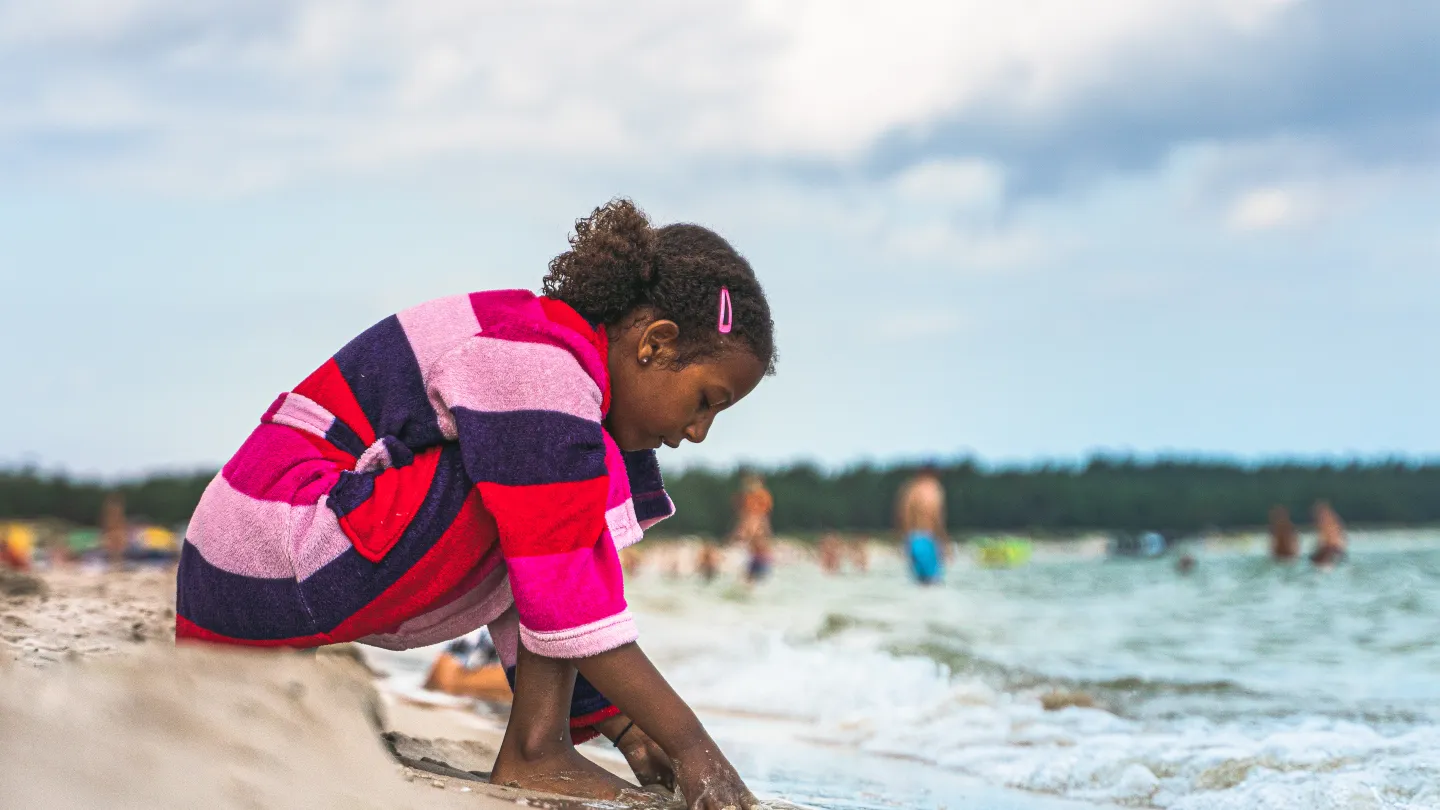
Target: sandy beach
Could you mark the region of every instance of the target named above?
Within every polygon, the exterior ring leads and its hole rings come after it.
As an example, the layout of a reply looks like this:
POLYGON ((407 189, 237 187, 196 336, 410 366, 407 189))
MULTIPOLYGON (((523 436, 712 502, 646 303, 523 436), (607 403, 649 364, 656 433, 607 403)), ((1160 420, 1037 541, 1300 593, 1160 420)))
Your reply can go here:
MULTIPOLYGON (((489 785, 472 772, 489 772, 504 722, 443 701, 415 703, 374 688, 372 673, 342 647, 317 656, 173 646, 173 572, 150 569, 116 573, 89 571, 50 572, 31 579, 8 573, 0 584, 0 793, 11 808, 384 808, 619 807, 617 803, 588 803, 489 785), (388 749, 418 766, 405 766, 388 749)), ((664 802, 638 793, 630 805, 665 806, 664 802)), ((596 759, 624 774, 621 760, 596 759)))

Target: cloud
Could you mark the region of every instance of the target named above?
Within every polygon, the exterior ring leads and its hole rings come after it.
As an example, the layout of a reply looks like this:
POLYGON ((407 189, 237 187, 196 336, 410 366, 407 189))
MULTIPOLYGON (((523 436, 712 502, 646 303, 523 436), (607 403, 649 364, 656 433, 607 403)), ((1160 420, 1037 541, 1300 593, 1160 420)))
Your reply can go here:
POLYGON ((1383 14, 1345 0, 1128 0, 993 2, 986 0, 752 0, 748 2, 545 2, 442 0, 418 4, 369 0, 262 0, 238 5, 211 0, 0 0, 0 177, 152 186, 189 192, 255 188, 472 158, 632 167, 755 165, 822 181, 859 170, 922 192, 948 181, 948 193, 1025 195, 1117 171, 1146 169, 1183 144, 1253 138, 1296 129, 1334 142, 1353 161, 1434 159, 1434 142, 1414 138, 1415 127, 1440 120, 1440 76, 1433 44, 1440 31, 1440 8, 1425 0, 1394 0, 1383 14))
POLYGON ((1232 228, 1245 231, 1268 230, 1293 224, 1305 217, 1310 207, 1309 200, 1294 190, 1274 187, 1255 189, 1240 196, 1231 207, 1228 220, 1232 228))

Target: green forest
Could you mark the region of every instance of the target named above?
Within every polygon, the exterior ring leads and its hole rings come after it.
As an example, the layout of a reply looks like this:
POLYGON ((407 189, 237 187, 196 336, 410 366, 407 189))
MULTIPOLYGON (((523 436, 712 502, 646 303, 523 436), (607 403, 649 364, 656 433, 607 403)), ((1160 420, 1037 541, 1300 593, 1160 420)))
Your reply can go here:
MULTIPOLYGON (((948 496, 950 528, 958 535, 1007 531, 1069 533, 1091 529, 1156 530, 1179 534, 1262 525, 1272 504, 1287 506, 1297 523, 1308 523, 1310 507, 1316 499, 1328 499, 1348 523, 1363 525, 1414 525, 1440 522, 1440 464, 1390 460, 1331 464, 1284 462, 1257 465, 1180 459, 1141 460, 1097 457, 1082 464, 990 468, 966 459, 939 467, 948 496)), ((915 467, 860 465, 830 472, 806 463, 752 470, 763 474, 775 500, 773 523, 777 532, 807 534, 830 530, 879 533, 889 530, 895 493, 915 467)), ((55 517, 79 525, 94 525, 106 494, 120 492, 131 517, 171 526, 186 521, 213 473, 157 475, 110 485, 27 469, 0 470, 0 519, 55 517)), ((678 506, 678 515, 656 528, 664 534, 725 535, 731 528, 731 502, 743 471, 694 468, 667 476, 667 486, 678 506)))

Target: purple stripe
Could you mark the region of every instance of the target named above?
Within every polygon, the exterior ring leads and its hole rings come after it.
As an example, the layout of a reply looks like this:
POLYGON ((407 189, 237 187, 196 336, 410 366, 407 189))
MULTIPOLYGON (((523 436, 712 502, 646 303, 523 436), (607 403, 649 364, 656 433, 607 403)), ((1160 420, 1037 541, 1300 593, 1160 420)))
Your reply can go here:
POLYGON ((293 578, 262 579, 230 573, 209 564, 188 540, 182 546, 177 578, 177 613, 202 628, 234 638, 250 640, 276 640, 308 636, 318 631, 301 602, 299 583, 293 578))
POLYGON ((357 458, 364 453, 366 447, 358 435, 347 425, 343 421, 336 419, 323 437, 331 444, 341 450, 357 458))
POLYGON ((625 465, 631 488, 636 517, 642 523, 670 516, 673 512, 673 504, 664 489, 663 481, 656 452, 651 450, 624 452, 625 465))
POLYGON ((182 551, 177 592, 177 613, 205 629, 231 637, 254 640, 276 640, 332 631, 392 586, 429 551, 459 514, 472 487, 462 468, 459 449, 452 444, 444 449, 427 496, 395 547, 378 563, 369 562, 351 547, 301 583, 293 579, 263 579, 232 574, 207 563, 188 541, 182 551))
POLYGON ((478 412, 458 407, 454 412, 465 457, 466 469, 474 481, 516 486, 584 481, 607 475, 602 429, 599 423, 558 412, 537 410, 500 412, 478 412))
POLYGON ((442 442, 442 436, 434 410, 429 400, 417 359, 398 318, 392 315, 361 333, 335 355, 336 364, 377 436, 394 436, 410 447, 429 447, 442 442))

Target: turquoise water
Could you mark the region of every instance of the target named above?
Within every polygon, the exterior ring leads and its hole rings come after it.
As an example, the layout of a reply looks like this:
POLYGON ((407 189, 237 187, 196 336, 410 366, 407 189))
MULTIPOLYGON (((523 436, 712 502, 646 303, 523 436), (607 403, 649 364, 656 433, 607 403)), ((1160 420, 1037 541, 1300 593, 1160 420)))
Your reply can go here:
POLYGON ((752 783, 769 795, 824 808, 929 807, 1046 808, 1056 801, 1193 810, 1268 808, 1440 808, 1440 535, 1404 532, 1354 536, 1351 562, 1329 573, 1269 563, 1257 542, 1196 548, 1198 570, 1181 577, 1170 560, 1116 562, 1044 551, 1026 568, 993 571, 962 562, 953 566, 943 587, 922 590, 908 583, 897 559, 880 560, 869 575, 826 576, 805 561, 780 565, 773 580, 750 592, 727 580, 709 586, 660 574, 658 564, 630 581, 630 598, 641 624, 642 644, 681 691, 704 715, 752 783), (1087 698, 1094 706, 1045 711, 1039 698, 1058 691, 1087 698))

